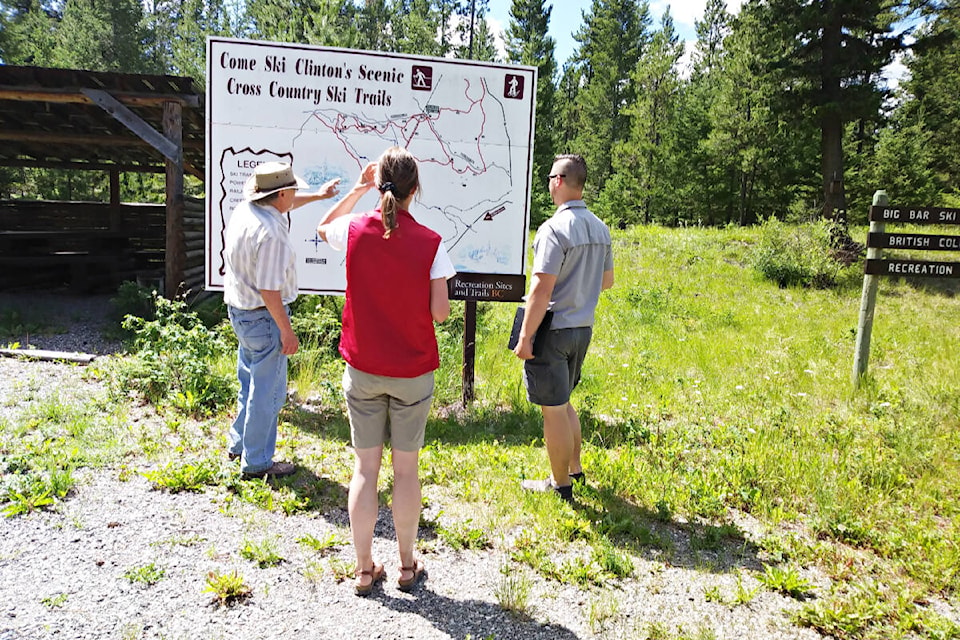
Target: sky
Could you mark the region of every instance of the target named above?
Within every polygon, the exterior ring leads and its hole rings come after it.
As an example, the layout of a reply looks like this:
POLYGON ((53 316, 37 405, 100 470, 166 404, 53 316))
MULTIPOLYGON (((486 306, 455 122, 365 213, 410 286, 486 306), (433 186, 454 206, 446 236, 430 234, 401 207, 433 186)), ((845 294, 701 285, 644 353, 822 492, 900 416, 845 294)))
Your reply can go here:
MULTIPOLYGON (((583 13, 590 9, 593 0, 548 0, 544 6, 552 6, 549 33, 556 41, 555 57, 560 70, 573 53, 577 45, 573 37, 583 23, 583 13)), ((707 0, 649 0, 649 9, 654 29, 658 29, 664 12, 669 5, 677 33, 685 43, 684 57, 680 61, 681 72, 689 66, 690 57, 696 42, 695 21, 702 19, 707 0)), ((498 44, 503 54, 502 35, 509 23, 512 0, 489 0, 489 19, 493 32, 498 35, 498 44)), ((891 86, 896 86, 907 72, 899 57, 885 70, 884 75, 891 86)), ((727 0, 727 11, 736 14, 744 0, 727 0)))
MULTIPOLYGON (((574 33, 580 29, 584 12, 589 10, 592 4, 591 0, 556 0, 546 2, 545 6, 552 6, 549 34, 556 40, 556 56, 558 64, 561 68, 573 53, 577 44, 573 37, 574 33)), ((661 18, 668 5, 680 38, 687 42, 686 51, 688 56, 696 39, 694 22, 702 17, 707 0, 678 0, 672 3, 665 0, 650 0, 650 15, 653 20, 653 28, 659 28, 661 18)), ((489 0, 489 19, 494 32, 501 33, 505 30, 509 23, 512 0, 489 0)), ((727 10, 735 13, 739 8, 742 0, 727 0, 727 10)))

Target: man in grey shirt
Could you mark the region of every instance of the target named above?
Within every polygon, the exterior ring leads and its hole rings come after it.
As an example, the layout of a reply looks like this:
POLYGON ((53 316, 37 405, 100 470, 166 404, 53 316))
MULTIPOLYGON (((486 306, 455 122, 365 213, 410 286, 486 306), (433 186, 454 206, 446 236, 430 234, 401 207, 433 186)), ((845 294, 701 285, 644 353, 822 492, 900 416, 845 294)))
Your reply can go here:
POLYGON ((572 501, 572 481, 582 481, 584 477, 580 461, 581 429, 578 414, 570 402, 570 394, 579 381, 581 369, 592 335, 595 309, 601 292, 613 286, 614 280, 612 249, 609 228, 587 208, 582 198, 587 172, 586 163, 580 155, 557 155, 548 178, 551 197, 558 210, 538 229, 534 242, 533 276, 515 354, 524 361, 524 381, 530 402, 541 406, 544 423, 544 437, 552 473, 546 480, 525 480, 522 484, 525 489, 537 491, 555 491, 565 500, 572 501), (533 339, 548 309, 554 313, 543 351, 534 357, 533 339))

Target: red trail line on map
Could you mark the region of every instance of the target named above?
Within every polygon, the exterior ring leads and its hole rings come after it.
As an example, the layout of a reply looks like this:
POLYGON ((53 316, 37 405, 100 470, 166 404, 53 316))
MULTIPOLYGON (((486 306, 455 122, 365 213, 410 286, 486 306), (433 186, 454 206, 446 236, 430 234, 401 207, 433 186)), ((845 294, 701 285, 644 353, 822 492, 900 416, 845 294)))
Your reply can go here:
POLYGON ((345 152, 356 160, 360 165, 360 159, 353 154, 345 139, 341 136, 341 132, 353 130, 359 133, 374 133, 385 136, 391 128, 397 128, 402 134, 412 122, 415 129, 408 135, 399 137, 404 140, 405 146, 409 146, 422 124, 426 122, 431 133, 445 153, 447 161, 416 159, 420 162, 442 166, 449 166, 458 174, 462 175, 469 172, 478 175, 486 172, 488 168, 479 143, 486 125, 486 115, 482 102, 487 93, 485 85, 481 82, 482 92, 480 98, 472 99, 469 94, 471 88, 470 81, 466 78, 464 94, 471 107, 466 110, 450 108, 440 108, 440 114, 435 118, 423 113, 412 115, 400 126, 395 122, 389 122, 380 127, 373 125, 361 123, 356 116, 347 117, 339 113, 333 122, 328 122, 315 113, 311 115, 335 135, 343 147, 345 152), (471 169, 457 170, 454 165, 455 159, 449 154, 441 137, 434 126, 434 122, 439 119, 443 111, 458 114, 470 114, 477 105, 482 113, 480 132, 477 137, 477 152, 483 168, 477 172, 471 169), (357 124, 347 124, 347 120, 352 120, 357 124))

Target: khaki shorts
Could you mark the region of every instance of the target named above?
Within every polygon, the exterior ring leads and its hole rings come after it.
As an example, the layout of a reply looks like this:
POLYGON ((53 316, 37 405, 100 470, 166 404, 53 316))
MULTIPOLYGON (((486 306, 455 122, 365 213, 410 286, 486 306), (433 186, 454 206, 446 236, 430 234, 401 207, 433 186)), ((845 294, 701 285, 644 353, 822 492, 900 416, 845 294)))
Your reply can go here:
POLYGON ((414 378, 399 378, 368 374, 347 365, 342 378, 342 384, 346 400, 351 428, 351 442, 356 449, 374 448, 390 441, 393 449, 400 451, 417 451, 423 447, 426 422, 429 414, 434 387, 434 372, 430 372, 414 378))

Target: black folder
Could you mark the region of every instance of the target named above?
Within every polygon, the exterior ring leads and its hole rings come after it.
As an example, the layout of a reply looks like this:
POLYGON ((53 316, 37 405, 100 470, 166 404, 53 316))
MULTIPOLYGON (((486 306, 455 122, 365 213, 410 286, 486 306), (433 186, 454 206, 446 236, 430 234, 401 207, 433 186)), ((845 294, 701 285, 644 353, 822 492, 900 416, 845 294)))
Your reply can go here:
MULTIPOLYGON (((553 312, 548 310, 545 314, 535 334, 533 344, 533 353, 535 357, 539 357, 542 353, 546 343, 548 333, 552 322, 553 312)), ((508 343, 508 349, 511 350, 515 349, 519 341, 519 335, 525 312, 525 307, 519 306, 516 311, 510 336, 508 343)))

